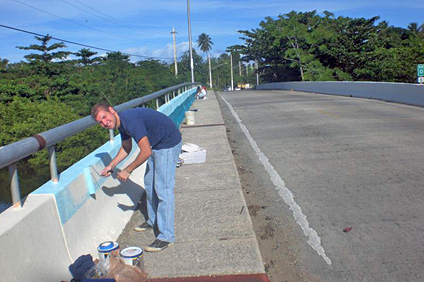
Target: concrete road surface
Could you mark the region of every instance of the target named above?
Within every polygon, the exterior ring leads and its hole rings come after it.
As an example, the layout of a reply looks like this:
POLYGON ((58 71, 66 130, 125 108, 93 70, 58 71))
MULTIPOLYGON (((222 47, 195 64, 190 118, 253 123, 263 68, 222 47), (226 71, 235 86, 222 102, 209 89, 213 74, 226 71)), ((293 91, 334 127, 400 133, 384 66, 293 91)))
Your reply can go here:
POLYGON ((235 91, 221 93, 221 106, 225 122, 238 127, 236 139, 245 144, 246 154, 252 155, 252 170, 262 171, 266 188, 281 199, 268 203, 280 211, 281 217, 290 216, 297 227, 289 231, 295 240, 290 242, 290 247, 296 256, 298 267, 319 281, 424 281, 424 108, 396 104, 372 100, 288 91, 235 91))

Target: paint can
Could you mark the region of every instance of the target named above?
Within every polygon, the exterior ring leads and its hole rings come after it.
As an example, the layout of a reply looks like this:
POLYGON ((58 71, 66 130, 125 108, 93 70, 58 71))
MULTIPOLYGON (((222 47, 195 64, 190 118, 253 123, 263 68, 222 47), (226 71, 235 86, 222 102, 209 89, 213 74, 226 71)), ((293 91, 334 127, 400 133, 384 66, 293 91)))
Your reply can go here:
POLYGON ((186 121, 186 125, 193 125, 195 124, 195 120, 194 113, 193 111, 186 111, 185 114, 186 121))
POLYGON ((117 251, 119 248, 119 244, 116 242, 110 241, 106 241, 102 243, 98 246, 99 263, 100 262, 104 262, 112 252, 117 251))
POLYGON ((126 264, 131 266, 135 266, 141 269, 142 270, 144 270, 144 253, 142 249, 138 247, 129 247, 122 250, 121 249, 120 255, 126 264))

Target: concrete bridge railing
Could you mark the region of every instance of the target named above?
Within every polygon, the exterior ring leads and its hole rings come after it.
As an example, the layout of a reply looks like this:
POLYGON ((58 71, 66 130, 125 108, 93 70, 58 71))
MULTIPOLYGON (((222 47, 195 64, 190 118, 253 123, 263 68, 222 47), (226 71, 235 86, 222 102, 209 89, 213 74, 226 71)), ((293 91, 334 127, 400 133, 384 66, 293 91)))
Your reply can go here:
POLYGON ((424 85, 400 83, 378 82, 352 82, 344 81, 342 82, 278 82, 259 85, 255 88, 258 90, 291 90, 323 94, 336 95, 374 99, 390 102, 394 102, 419 106, 424 106, 424 85))
MULTIPOLYGON (((97 245, 104 241, 116 240, 129 220, 143 192, 144 165, 138 168, 132 174, 128 182, 122 183, 116 179, 116 171, 112 177, 104 178, 99 176, 100 171, 108 164, 120 148, 121 143, 120 138, 113 138, 105 144, 60 174, 59 181, 50 180, 27 197, 20 207, 16 208, 12 207, 0 214, 0 272, 2 281, 55 281, 70 280, 69 265, 82 254, 89 254, 97 258, 97 245)), ((166 99, 166 103, 160 106, 158 110, 170 116, 177 125, 181 123, 185 113, 194 101, 196 89, 190 84, 177 96, 172 99, 166 99)), ((144 98, 131 101, 115 107, 118 111, 128 108, 135 107, 148 101, 144 98)), ((138 147, 134 144, 132 153, 116 169, 126 165, 133 160, 138 147)), ((0 158, 3 164, 7 163, 4 158, 0 158)))

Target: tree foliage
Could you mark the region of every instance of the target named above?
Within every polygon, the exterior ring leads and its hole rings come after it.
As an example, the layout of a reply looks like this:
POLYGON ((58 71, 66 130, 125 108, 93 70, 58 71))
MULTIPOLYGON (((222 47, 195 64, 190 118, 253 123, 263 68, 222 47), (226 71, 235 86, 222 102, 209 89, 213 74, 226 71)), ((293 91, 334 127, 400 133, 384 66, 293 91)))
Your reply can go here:
POLYGON ((211 40, 210 36, 204 33, 200 34, 197 41, 198 45, 198 46, 203 52, 208 53, 212 48, 213 43, 211 40))
POLYGON ((63 42, 55 43, 49 46, 48 45, 49 41, 53 38, 49 35, 39 37, 41 36, 35 36, 36 39, 42 43, 39 45, 33 44, 29 46, 18 46, 17 48, 24 50, 33 50, 41 52, 41 54, 36 54, 32 53, 24 56, 29 62, 34 63, 42 62, 45 63, 49 63, 55 60, 62 60, 67 58, 73 52, 65 51, 61 51, 51 52, 60 48, 64 48, 67 46, 63 42))
MULTIPOLYGON (((31 52, 24 56, 28 61, 10 64, 7 59, 0 59, 0 146, 4 146, 23 139, 89 115, 91 107, 97 102, 108 101, 114 106, 125 102, 183 82, 183 78, 177 79, 172 72, 172 68, 169 64, 154 60, 148 60, 131 63, 129 55, 118 52, 111 52, 102 57, 96 57, 97 53, 85 48, 74 54, 77 59, 73 60, 68 57, 72 53, 65 50, 66 46, 62 43, 51 43, 52 36, 34 37, 40 43, 17 48, 31 52)), ((56 144, 57 164, 60 172, 79 160, 108 140, 108 132, 98 127, 92 127, 77 135, 68 138, 56 144)), ((47 150, 42 150, 18 163, 23 197, 49 179, 47 150)), ((0 201, 9 201, 8 169, 1 169, 0 174, 1 191, 0 196, 0 201)))
POLYGON ((89 49, 85 48, 83 48, 74 54, 77 55, 75 56, 82 58, 77 61, 77 62, 82 64, 84 66, 90 65, 100 61, 100 58, 90 58, 93 56, 97 54, 97 52, 94 52, 89 49))
POLYGON ((256 29, 239 31, 245 43, 237 48, 245 61, 257 60, 260 66, 258 70, 263 80, 269 82, 295 80, 321 81, 326 80, 386 81, 412 83, 416 82, 416 64, 424 62, 424 46, 423 25, 419 26, 418 23, 411 23, 406 29, 390 26, 384 21, 377 24, 379 17, 365 18, 336 17, 331 13, 326 11, 322 17, 314 11, 308 12, 292 12, 274 18, 268 17, 256 29))

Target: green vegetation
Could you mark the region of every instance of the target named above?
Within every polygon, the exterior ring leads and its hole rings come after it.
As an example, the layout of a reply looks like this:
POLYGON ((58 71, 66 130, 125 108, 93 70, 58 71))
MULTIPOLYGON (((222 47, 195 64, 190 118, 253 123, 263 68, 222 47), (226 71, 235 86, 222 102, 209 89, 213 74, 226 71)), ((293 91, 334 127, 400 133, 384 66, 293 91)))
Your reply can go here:
POLYGON ((390 26, 384 21, 377 24, 379 17, 374 17, 370 19, 342 17, 335 18, 332 13, 324 12, 324 16, 317 15, 316 11, 308 12, 298 12, 292 11, 275 19, 268 17, 260 23, 260 27, 249 31, 238 31, 243 35, 244 45, 232 46, 228 49, 242 54, 244 61, 258 61, 261 78, 264 82, 287 81, 339 81, 343 80, 364 81, 382 81, 412 83, 416 82, 416 65, 424 62, 424 25, 419 26, 418 23, 411 23, 406 29, 390 26))
MULTIPOLYGON (((76 60, 67 60, 71 52, 63 51, 66 46, 62 43, 50 43, 52 37, 48 35, 44 37, 35 37, 38 44, 17 48, 31 52, 25 56, 27 62, 10 64, 7 59, 0 59, 0 147, 9 144, 89 115, 91 106, 100 101, 108 101, 114 106, 132 99, 187 81, 183 75, 177 79, 174 75, 171 65, 155 60, 148 60, 131 63, 129 56, 118 52, 109 53, 104 57, 94 57, 97 53, 87 49, 82 49, 75 54, 76 60)), ((61 141, 56 147, 58 168, 60 172, 79 160, 108 140, 108 132, 98 127, 92 127, 81 133, 61 141)), ((18 163, 22 193, 23 197, 49 179, 48 154, 47 150, 42 150, 18 163)), ((0 171, 0 202, 10 202, 9 171, 5 168, 0 171)))

